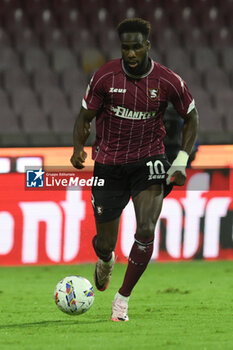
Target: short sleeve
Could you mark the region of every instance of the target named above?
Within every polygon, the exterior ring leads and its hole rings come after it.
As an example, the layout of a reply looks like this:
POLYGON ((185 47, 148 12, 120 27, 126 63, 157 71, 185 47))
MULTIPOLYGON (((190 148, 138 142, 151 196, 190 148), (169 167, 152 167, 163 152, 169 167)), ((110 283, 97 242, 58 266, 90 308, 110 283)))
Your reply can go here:
POLYGON ((82 102, 82 106, 86 109, 93 110, 99 110, 102 106, 105 94, 104 82, 103 75, 99 72, 101 71, 97 71, 91 79, 89 84, 88 85, 85 96, 82 102))
POLYGON ((180 76, 175 73, 171 71, 169 82, 168 92, 169 96, 168 95, 169 99, 175 108, 178 113, 183 117, 185 117, 195 106, 195 102, 193 96, 192 96, 186 83, 180 76))

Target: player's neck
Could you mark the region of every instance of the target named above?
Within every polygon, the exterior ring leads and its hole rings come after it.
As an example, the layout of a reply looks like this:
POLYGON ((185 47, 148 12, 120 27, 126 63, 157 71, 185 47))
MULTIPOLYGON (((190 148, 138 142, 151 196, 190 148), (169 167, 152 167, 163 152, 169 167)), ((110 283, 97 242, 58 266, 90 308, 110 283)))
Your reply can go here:
POLYGON ((126 75, 132 78, 136 79, 140 79, 145 77, 149 75, 153 69, 154 65, 154 62, 149 57, 148 60, 145 65, 145 67, 140 74, 136 75, 131 74, 133 73, 128 72, 124 64, 123 59, 122 62, 122 67, 126 75))

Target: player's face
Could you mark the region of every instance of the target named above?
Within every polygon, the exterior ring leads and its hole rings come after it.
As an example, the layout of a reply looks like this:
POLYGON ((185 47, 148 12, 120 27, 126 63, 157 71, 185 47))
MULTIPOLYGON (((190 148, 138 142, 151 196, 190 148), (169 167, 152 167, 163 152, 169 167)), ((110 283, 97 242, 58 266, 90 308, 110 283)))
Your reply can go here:
POLYGON ((141 75, 147 72, 149 63, 148 58, 148 53, 150 46, 149 40, 145 40, 144 36, 140 33, 123 33, 121 36, 121 45, 122 57, 124 65, 128 72, 134 75, 141 75))

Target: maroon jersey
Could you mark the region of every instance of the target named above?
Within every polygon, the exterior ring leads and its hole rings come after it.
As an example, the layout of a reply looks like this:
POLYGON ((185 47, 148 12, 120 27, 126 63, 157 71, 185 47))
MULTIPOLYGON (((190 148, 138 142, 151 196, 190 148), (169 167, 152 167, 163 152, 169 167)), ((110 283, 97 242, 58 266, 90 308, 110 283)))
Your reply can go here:
POLYGON ((194 105, 193 97, 190 93, 186 84, 179 76, 169 69, 153 61, 149 72, 138 79, 131 77, 125 73, 121 58, 107 62, 94 75, 88 87, 87 92, 82 104, 85 109, 96 110, 96 140, 92 149, 92 158, 100 163, 107 164, 124 164, 138 161, 140 159, 164 153, 163 139, 165 135, 165 130, 163 122, 163 118, 168 102, 171 101, 179 114, 184 117, 193 109, 194 105))

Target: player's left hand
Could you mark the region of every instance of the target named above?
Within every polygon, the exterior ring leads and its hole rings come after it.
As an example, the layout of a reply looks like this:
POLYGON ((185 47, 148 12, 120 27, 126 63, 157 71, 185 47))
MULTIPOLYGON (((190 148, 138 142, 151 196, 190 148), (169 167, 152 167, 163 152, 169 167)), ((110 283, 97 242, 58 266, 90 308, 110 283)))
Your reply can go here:
POLYGON ((182 149, 178 154, 174 161, 172 162, 171 166, 168 170, 167 173, 166 184, 168 185, 171 183, 175 185, 182 186, 184 185, 185 181, 187 176, 186 175, 185 169, 187 164, 189 155, 184 151, 182 149))
POLYGON ((186 178, 186 173, 185 173, 181 171, 176 171, 171 175, 170 182, 170 183, 178 186, 183 186, 185 184, 186 178))

